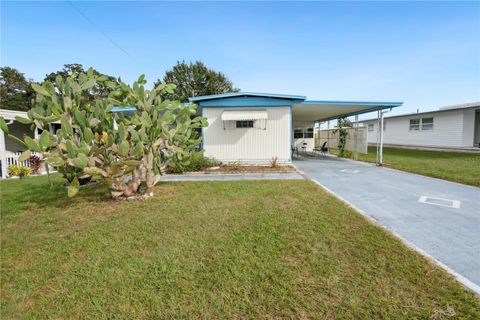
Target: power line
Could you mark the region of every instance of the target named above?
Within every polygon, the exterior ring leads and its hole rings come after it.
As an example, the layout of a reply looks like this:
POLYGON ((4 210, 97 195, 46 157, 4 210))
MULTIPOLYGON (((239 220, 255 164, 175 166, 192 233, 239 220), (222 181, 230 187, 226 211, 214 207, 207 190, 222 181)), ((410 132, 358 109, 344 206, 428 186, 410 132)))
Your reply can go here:
POLYGON ((75 5, 69 0, 65 1, 68 2, 70 6, 76 10, 81 16, 102 34, 115 46, 131 59, 135 62, 137 61, 124 49, 116 42, 105 32, 95 23, 85 14, 75 5))

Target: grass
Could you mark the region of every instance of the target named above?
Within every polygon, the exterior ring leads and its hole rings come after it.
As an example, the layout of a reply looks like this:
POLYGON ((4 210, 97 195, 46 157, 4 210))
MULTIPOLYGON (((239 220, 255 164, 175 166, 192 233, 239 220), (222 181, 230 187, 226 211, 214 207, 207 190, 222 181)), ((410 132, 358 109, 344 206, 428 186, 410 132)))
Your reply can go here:
MULTIPOLYGON (((385 166, 405 171, 447 180, 465 184, 480 187, 480 154, 453 152, 432 151, 384 147, 383 153, 384 163, 385 166)), ((359 154, 359 160, 374 163, 376 159, 376 151, 375 147, 368 147, 368 154, 359 154)), ((335 155, 335 150, 330 151, 335 155)))
POLYGON ((61 179, 56 176, 51 191, 45 177, 26 178, 19 180, 1 181, 1 319, 232 319, 270 319, 277 318, 300 319, 476 319, 480 318, 480 301, 445 272, 403 245, 386 231, 371 224, 362 216, 309 181, 253 181, 164 183, 157 186, 155 198, 139 202, 114 202, 107 199, 105 191, 97 185, 83 187, 78 197, 71 200, 66 198, 61 179))

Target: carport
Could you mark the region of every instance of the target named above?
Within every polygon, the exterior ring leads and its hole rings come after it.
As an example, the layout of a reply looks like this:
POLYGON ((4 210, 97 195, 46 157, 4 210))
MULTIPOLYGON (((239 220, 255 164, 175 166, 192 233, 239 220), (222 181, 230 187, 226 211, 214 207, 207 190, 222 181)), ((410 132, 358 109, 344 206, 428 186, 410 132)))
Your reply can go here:
MULTIPOLYGON (((355 136, 358 129, 358 115, 360 114, 377 111, 378 124, 377 128, 379 131, 377 135, 379 138, 377 141, 377 163, 381 165, 383 162, 383 116, 386 110, 401 106, 403 102, 382 102, 360 101, 334 101, 312 100, 305 100, 292 105, 292 120, 293 144, 297 144, 301 143, 313 146, 314 140, 313 134, 310 135, 309 128, 314 128, 316 123, 327 123, 327 128, 330 129, 330 121, 343 117, 355 116, 354 126, 355 136)), ((354 153, 356 153, 356 147, 354 153)))

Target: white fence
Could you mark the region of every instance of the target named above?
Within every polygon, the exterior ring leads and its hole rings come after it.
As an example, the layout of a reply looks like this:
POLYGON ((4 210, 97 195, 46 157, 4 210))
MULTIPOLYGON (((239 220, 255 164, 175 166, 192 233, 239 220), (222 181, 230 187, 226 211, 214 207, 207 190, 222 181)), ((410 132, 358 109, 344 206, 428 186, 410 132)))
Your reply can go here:
MULTIPOLYGON (((18 159, 22 153, 20 152, 16 152, 6 151, 6 165, 7 169, 10 165, 15 165, 28 166, 30 165, 28 160, 22 161, 18 161, 18 159)), ((36 153, 32 153, 33 156, 36 153)))
MULTIPOLYGON (((23 166, 30 167, 30 165, 29 160, 21 161, 17 160, 23 152, 16 152, 6 151, 5 158, 5 165, 2 164, 1 167, 2 176, 8 176, 8 167, 12 165, 18 165, 23 166)), ((35 155, 41 158, 42 158, 42 156, 36 152, 32 152, 32 156, 35 155)), ((41 174, 45 170, 43 166, 41 166, 40 172, 41 174)))
MULTIPOLYGON (((359 127, 357 128, 347 128, 348 135, 347 136, 345 150, 353 152, 355 151, 355 147, 357 152, 366 154, 368 145, 367 144, 367 127, 359 127)), ((326 141, 326 147, 334 149, 338 149, 339 139, 338 132, 334 134, 335 129, 323 129, 321 130, 317 130, 315 137, 315 144, 317 148, 321 147, 326 141)))

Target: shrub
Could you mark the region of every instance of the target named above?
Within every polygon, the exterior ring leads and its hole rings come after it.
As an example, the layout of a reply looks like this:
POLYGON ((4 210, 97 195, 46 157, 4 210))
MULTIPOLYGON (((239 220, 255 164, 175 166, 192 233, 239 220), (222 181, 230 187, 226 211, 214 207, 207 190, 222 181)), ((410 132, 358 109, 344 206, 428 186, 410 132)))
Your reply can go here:
POLYGON ((32 168, 32 173, 37 174, 39 174, 41 166, 44 161, 39 157, 35 155, 32 155, 28 160, 31 170, 32 168))
POLYGON ((236 162, 232 162, 228 165, 232 168, 231 169, 236 171, 239 170, 241 165, 239 161, 234 161, 236 162))
POLYGON ((166 170, 170 173, 177 173, 190 172, 201 171, 208 168, 212 167, 219 166, 221 163, 215 159, 206 157, 203 155, 203 151, 199 151, 192 154, 190 161, 187 165, 179 166, 172 165, 166 170))
POLYGON ((276 156, 274 156, 270 161, 270 167, 272 168, 276 168, 278 166, 277 161, 278 161, 278 157, 276 156))
POLYGON ((353 126, 352 125, 351 121, 344 117, 342 117, 338 119, 337 128, 333 131, 334 135, 338 133, 339 136, 338 149, 339 150, 338 157, 346 157, 345 154, 345 149, 347 141, 348 133, 347 128, 351 128, 353 126))
POLYGON ((344 151, 342 156, 339 155, 339 157, 348 158, 353 158, 353 152, 349 151, 345 151, 347 150, 344 151))
POLYGON ((8 174, 11 176, 17 176, 21 178, 27 176, 29 176, 32 172, 32 171, 29 167, 17 165, 10 165, 8 168, 8 174))

